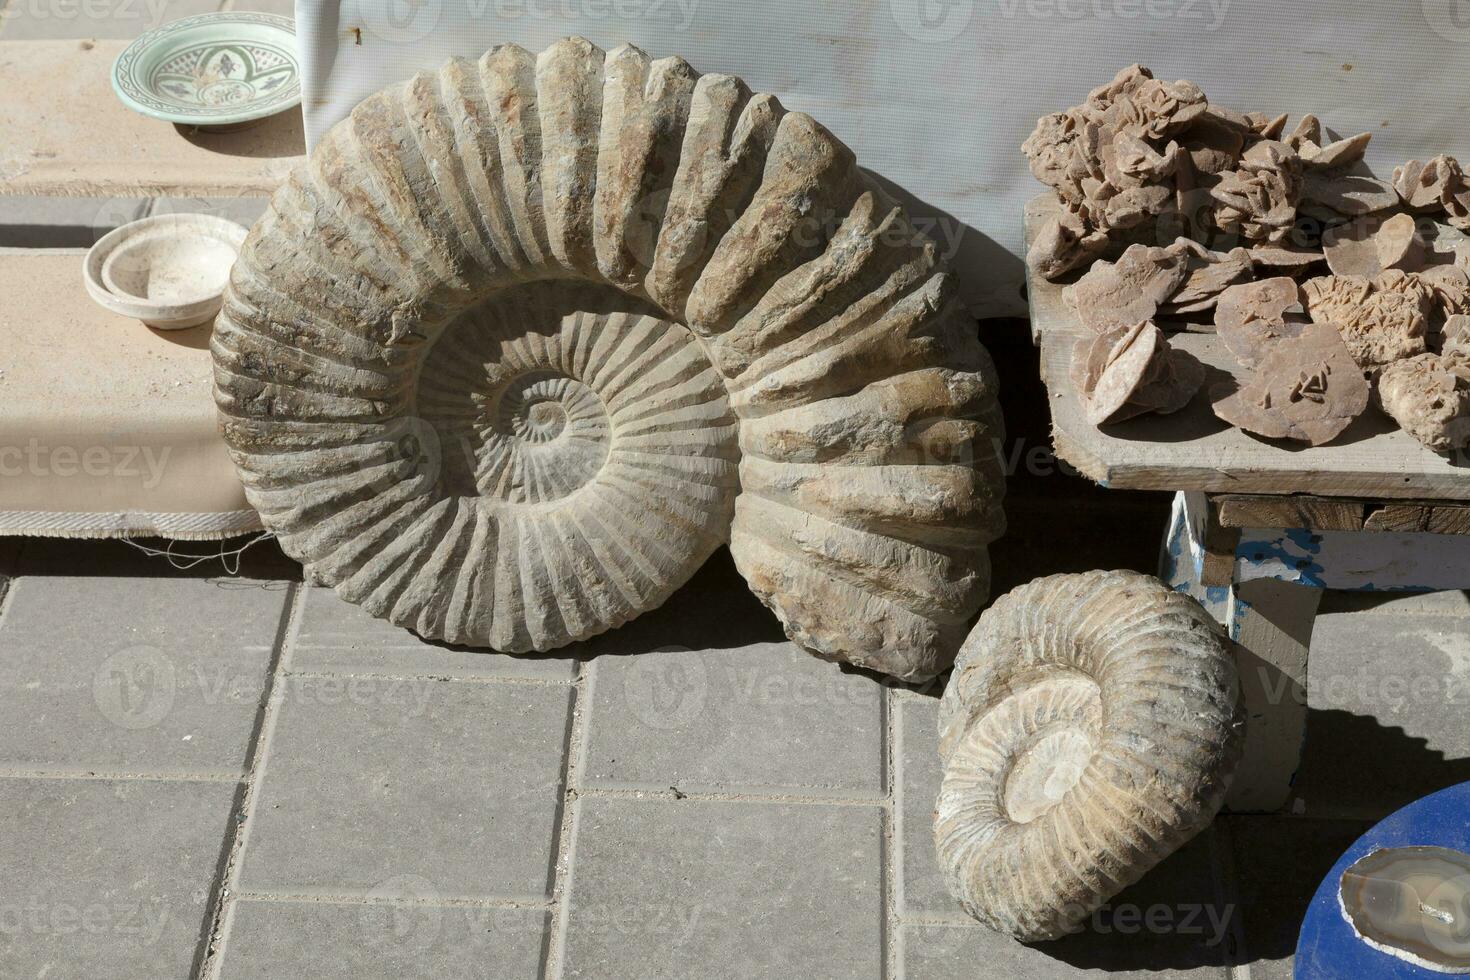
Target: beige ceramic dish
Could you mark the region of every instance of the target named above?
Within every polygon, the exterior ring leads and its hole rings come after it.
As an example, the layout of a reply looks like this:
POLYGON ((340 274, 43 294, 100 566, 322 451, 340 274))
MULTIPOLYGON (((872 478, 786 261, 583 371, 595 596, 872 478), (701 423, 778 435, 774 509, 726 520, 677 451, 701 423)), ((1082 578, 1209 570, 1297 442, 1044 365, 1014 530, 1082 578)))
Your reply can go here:
POLYGON ((101 306, 159 329, 183 329, 209 322, 219 311, 230 270, 247 233, 244 227, 222 218, 200 214, 172 214, 146 218, 115 229, 97 242, 85 257, 84 278, 89 294, 101 306))

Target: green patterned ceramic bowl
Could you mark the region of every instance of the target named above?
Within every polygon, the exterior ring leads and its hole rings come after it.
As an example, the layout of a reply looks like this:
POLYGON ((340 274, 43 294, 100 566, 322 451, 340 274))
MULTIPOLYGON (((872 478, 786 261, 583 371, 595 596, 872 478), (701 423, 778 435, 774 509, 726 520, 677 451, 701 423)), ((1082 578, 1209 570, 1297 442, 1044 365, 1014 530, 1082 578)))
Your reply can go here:
POLYGON ((300 75, 293 22, 288 17, 256 12, 226 12, 199 15, 175 21, 143 34, 120 54, 113 66, 112 81, 115 92, 125 105, 141 114, 175 123, 204 127, 232 126, 264 118, 299 104, 301 97, 300 75))

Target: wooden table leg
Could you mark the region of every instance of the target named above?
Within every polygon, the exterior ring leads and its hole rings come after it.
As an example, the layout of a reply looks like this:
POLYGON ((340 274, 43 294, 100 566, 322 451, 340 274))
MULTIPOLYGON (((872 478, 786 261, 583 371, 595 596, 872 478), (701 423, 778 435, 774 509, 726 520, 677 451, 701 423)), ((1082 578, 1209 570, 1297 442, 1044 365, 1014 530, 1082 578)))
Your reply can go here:
POLYGON ((1242 699, 1248 717, 1244 753, 1225 806, 1234 812, 1275 812, 1286 806, 1301 757, 1307 718, 1307 664, 1314 622, 1323 589, 1271 579, 1258 579, 1232 584, 1228 609, 1228 632, 1236 642, 1242 699))
POLYGON ((1239 533, 1219 526, 1211 505, 1202 493, 1178 493, 1175 498, 1170 529, 1160 555, 1160 577, 1173 588, 1195 597, 1220 621, 1236 644, 1242 698, 1247 716, 1246 748, 1225 807, 1235 812, 1274 812, 1285 807, 1301 755, 1307 712, 1307 663, 1312 629, 1323 589, 1274 579, 1238 580, 1236 552, 1239 533))

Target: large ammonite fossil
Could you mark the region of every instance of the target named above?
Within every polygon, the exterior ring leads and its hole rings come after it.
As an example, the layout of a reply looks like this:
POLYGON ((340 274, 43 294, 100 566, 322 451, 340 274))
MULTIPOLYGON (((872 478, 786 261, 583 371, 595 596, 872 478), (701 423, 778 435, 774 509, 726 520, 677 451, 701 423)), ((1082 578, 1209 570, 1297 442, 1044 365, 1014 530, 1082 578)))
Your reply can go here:
POLYGON ((970 915, 987 925, 1025 941, 1052 939, 1077 930, 1088 916, 1207 826, 1222 804, 1241 751, 1244 723, 1232 650, 1220 628, 1198 602, 1135 572, 1091 572, 1044 577, 1006 594, 985 612, 960 653, 940 707, 940 749, 945 774, 936 806, 936 845, 949 888, 970 915))
POLYGON ((987 544, 1003 529, 994 370, 932 246, 829 132, 730 76, 699 75, 680 59, 653 60, 632 46, 606 54, 583 39, 566 39, 538 55, 505 45, 375 94, 334 127, 273 198, 237 261, 213 341, 222 427, 254 507, 311 575, 378 615, 432 638, 514 652, 551 649, 619 625, 662 602, 727 540, 741 573, 798 642, 817 654, 919 681, 947 668, 988 588, 987 544))

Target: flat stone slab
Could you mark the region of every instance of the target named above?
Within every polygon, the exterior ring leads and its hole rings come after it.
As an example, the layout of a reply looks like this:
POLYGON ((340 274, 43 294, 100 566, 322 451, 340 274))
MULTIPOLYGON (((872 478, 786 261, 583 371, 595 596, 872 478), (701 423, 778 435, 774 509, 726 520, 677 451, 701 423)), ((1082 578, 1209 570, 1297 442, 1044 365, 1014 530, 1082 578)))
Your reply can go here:
POLYGON ((742 789, 766 792, 792 791, 876 799, 884 793, 883 688, 870 677, 840 670, 836 664, 820 661, 788 643, 765 643, 720 650, 667 649, 630 656, 602 656, 591 663, 591 713, 582 779, 590 785, 665 790, 674 785, 684 792, 742 789))
POLYGON ((7 599, 0 653, 0 769, 158 775, 193 774, 239 777, 244 771, 288 591, 285 583, 232 580, 25 576, 14 581, 7 599))
POLYGON ((110 67, 128 42, 124 40, 11 40, 15 24, 6 24, 0 33, 0 78, 10 80, 0 88, 0 130, 6 137, 0 148, 0 194, 108 197, 149 197, 268 196, 304 156, 305 139, 299 111, 288 111, 242 131, 230 133, 187 131, 128 110, 111 92, 110 67))
POLYGON ((578 805, 575 857, 568 897, 570 916, 563 949, 562 974, 565 978, 667 980, 765 976, 841 980, 882 976, 884 915, 880 885, 883 834, 881 809, 870 806, 582 798, 578 805))
MULTIPOLYGON (((88 295, 80 278, 85 255, 82 249, 0 249, 0 282, 26 284, 0 293, 0 469, 0 534, 34 534, 51 530, 70 536, 164 533, 176 537, 219 537, 260 530, 259 518, 246 500, 243 488, 219 431, 212 390, 209 327, 162 332, 100 307, 88 295)), ((0 79, 7 75, 0 42, 0 79)), ((0 104, 8 95, 0 84, 0 104)))
POLYGON ((549 892, 562 788, 571 688, 566 685, 440 681, 394 678, 286 677, 252 805, 238 883, 245 890, 271 894, 365 894, 405 875, 414 875, 444 898, 493 898, 542 902, 549 892))
POLYGON ((450 646, 424 640, 412 632, 375 617, 326 588, 307 585, 298 633, 291 649, 289 668, 296 671, 382 674, 407 676, 468 678, 481 677, 520 677, 570 681, 576 676, 577 660, 556 654, 520 656, 450 646))
POLYGON ((237 785, 230 783, 0 778, 0 883, 0 972, 7 977, 105 977, 109 980, 155 980, 192 976, 208 917, 237 785))
POLYGON ((314 980, 361 980, 368 977, 431 977, 437 980, 539 980, 548 914, 542 910, 309 902, 250 901, 232 902, 217 980, 281 980, 288 977, 308 977, 314 980))
MULTIPOLYGON (((979 926, 947 925, 904 925, 900 930, 902 977, 906 980, 976 980, 993 977, 1008 980, 1072 980, 1079 977, 1125 980, 1220 980, 1223 974, 1221 966, 1128 970, 1097 966, 1095 960, 1079 959, 1050 943, 1026 946, 979 926)), ((1151 940, 1151 936, 1131 936, 1135 943, 1146 946, 1151 940)), ((1251 980, 1259 980, 1252 964, 1251 980)))
POLYGON ((1223 889, 1212 856, 1212 831, 1207 830, 1089 917, 1079 932, 1054 941, 1025 945, 976 924, 905 923, 900 940, 904 977, 932 980, 976 980, 976 964, 986 964, 980 976, 1045 980, 1098 975, 1157 980, 1189 977, 1219 980, 1237 945, 1239 906, 1223 889))
POLYGON ((89 248, 109 230, 145 216, 149 203, 146 199, 110 198, 106 199, 23 196, 0 196, 0 247, 56 247, 89 248))

